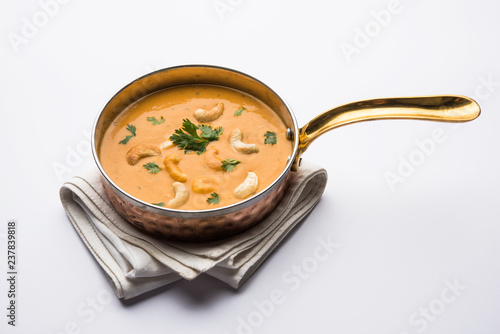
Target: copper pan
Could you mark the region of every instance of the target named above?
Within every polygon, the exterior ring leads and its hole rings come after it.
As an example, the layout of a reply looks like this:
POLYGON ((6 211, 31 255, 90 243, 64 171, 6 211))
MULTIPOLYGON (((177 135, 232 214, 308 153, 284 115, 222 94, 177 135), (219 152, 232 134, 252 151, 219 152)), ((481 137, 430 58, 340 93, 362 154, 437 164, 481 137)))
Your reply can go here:
POLYGON ((207 241, 226 237, 242 232, 255 224, 272 211, 283 197, 285 193, 292 174, 300 168, 301 155, 314 140, 323 133, 340 126, 362 121, 384 119, 414 119, 450 122, 464 122, 472 120, 480 115, 480 106, 470 98, 454 95, 373 99, 346 104, 330 110, 318 116, 300 128, 290 107, 269 87, 260 81, 244 73, 226 68, 202 65, 188 65, 168 68, 153 72, 137 79, 126 86, 113 96, 98 116, 93 127, 92 136, 92 147, 94 159, 102 176, 102 183, 111 202, 120 215, 137 227, 155 235, 171 239, 191 241, 207 241), (185 84, 212 84, 236 89, 251 95, 264 102, 279 115, 288 128, 287 135, 293 146, 293 150, 286 167, 273 183, 262 191, 236 204, 207 210, 180 210, 161 207, 142 201, 126 193, 109 178, 99 161, 99 148, 104 132, 120 112, 132 103, 149 94, 164 89, 185 84))

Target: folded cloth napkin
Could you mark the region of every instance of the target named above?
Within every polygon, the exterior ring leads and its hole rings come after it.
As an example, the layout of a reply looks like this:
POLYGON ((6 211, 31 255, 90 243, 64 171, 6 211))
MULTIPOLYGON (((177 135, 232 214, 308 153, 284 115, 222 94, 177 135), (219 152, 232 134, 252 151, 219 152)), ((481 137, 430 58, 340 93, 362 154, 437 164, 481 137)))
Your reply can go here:
POLYGON ((82 176, 76 176, 62 186, 60 193, 61 201, 68 216, 74 227, 97 261, 105 271, 118 298, 127 299, 132 298, 180 279, 191 280, 203 273, 213 276, 236 288, 243 284, 296 224, 304 218, 317 204, 326 186, 327 174, 325 170, 313 164, 304 161, 299 172, 293 174, 292 180, 284 198, 272 213, 252 228, 235 236, 216 241, 199 243, 172 241, 158 238, 136 228, 123 219, 113 208, 106 196, 100 181, 99 173, 95 170, 82 176))

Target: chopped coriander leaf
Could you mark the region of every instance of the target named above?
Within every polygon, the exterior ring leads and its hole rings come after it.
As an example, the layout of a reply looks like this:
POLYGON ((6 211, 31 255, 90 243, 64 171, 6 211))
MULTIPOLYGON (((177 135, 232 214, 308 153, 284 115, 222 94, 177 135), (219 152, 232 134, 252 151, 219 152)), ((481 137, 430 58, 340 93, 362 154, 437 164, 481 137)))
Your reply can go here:
POLYGON ((223 132, 223 128, 219 127, 214 129, 210 126, 204 125, 199 126, 199 128, 202 133, 200 136, 201 137, 211 142, 212 141, 217 141, 219 137, 223 132))
POLYGON ((160 202, 158 203, 151 203, 152 205, 161 206, 161 207, 165 206, 165 202, 160 202))
POLYGON ((246 111, 246 108, 242 107, 241 108, 237 110, 234 112, 234 116, 240 116, 245 109, 246 111))
POLYGON ((208 204, 219 204, 220 200, 219 195, 215 192, 210 195, 212 196, 206 199, 208 200, 206 200, 208 204))
POLYGON ((231 172, 234 168, 237 165, 241 163, 240 161, 233 159, 227 159, 222 161, 222 168, 224 171, 231 172))
POLYGON ((127 135, 124 139, 119 142, 119 144, 123 144, 123 145, 128 143, 128 142, 131 138, 136 136, 136 128, 134 125, 130 124, 128 124, 126 128, 131 134, 132 135, 127 135))
POLYGON ((130 124, 128 124, 126 128, 126 130, 127 130, 132 133, 133 136, 136 136, 136 127, 134 125, 130 124))
POLYGON ((150 162, 145 164, 142 166, 150 172, 148 173, 154 174, 158 173, 161 170, 157 164, 153 162, 150 162))
POLYGON ((134 137, 135 136, 129 135, 127 135, 124 139, 119 142, 119 144, 123 144, 123 145, 127 144, 130 139, 134 137))
POLYGON ((187 119, 183 119, 182 129, 176 129, 173 134, 169 138, 173 143, 181 149, 185 149, 185 153, 191 152, 195 152, 199 155, 206 151, 206 148, 209 142, 218 140, 219 135, 222 134, 223 130, 222 127, 217 128, 214 130, 211 126, 201 125, 197 126, 187 119), (202 132, 201 137, 198 135, 197 131, 199 127, 202 132))
POLYGON ((182 129, 176 129, 174 134, 169 137, 170 140, 181 149, 184 149, 186 153, 193 151, 199 154, 204 152, 209 141, 206 139, 200 137, 197 133, 197 126, 195 125, 187 119, 183 119, 182 129))
POLYGON ((154 125, 158 125, 164 123, 165 120, 163 116, 161 116, 159 121, 155 118, 157 117, 147 117, 147 120, 153 124, 154 125))
POLYGON ((270 131, 267 131, 264 136, 266 137, 265 141, 264 142, 265 144, 269 144, 274 145, 277 143, 277 138, 275 133, 270 131))

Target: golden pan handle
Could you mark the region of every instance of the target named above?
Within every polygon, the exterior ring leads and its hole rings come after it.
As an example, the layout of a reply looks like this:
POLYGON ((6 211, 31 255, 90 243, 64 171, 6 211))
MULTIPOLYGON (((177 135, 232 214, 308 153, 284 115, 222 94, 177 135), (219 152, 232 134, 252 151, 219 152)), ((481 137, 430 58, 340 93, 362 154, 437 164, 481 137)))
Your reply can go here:
POLYGON ((406 119, 427 120, 445 122, 465 122, 470 121, 478 117, 480 113, 480 106, 473 100, 467 97, 455 95, 446 95, 443 96, 403 97, 399 98, 387 98, 367 100, 342 105, 332 109, 316 117, 299 130, 299 143, 296 157, 292 167, 292 171, 297 171, 299 166, 301 155, 316 138, 326 132, 338 127, 349 124, 365 121, 388 119, 406 119))

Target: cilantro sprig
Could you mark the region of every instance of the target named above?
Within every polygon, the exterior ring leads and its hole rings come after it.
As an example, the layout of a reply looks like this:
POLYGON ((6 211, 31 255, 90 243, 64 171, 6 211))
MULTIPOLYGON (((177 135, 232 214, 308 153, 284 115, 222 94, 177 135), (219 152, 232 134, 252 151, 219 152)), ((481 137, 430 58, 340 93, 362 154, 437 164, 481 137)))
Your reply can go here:
POLYGON ((130 124, 128 124, 126 128, 131 134, 132 135, 127 135, 124 139, 119 142, 119 144, 123 144, 123 145, 127 144, 130 139, 136 136, 136 128, 134 125, 130 124))
POLYGON ((149 162, 145 164, 142 166, 150 172, 148 173, 155 174, 161 171, 160 167, 156 164, 157 163, 152 162, 149 162))
POLYGON ((264 143, 267 144, 275 145, 277 142, 277 138, 275 133, 270 131, 268 131, 263 135, 266 137, 264 143))
POLYGON ((220 200, 219 195, 217 193, 213 192, 212 194, 211 192, 211 197, 207 198, 207 200, 206 200, 208 204, 219 204, 220 200))
POLYGON ((233 171, 234 167, 242 162, 239 161, 234 159, 226 159, 222 161, 222 169, 227 172, 229 172, 233 171))
POLYGON ((159 121, 158 119, 157 121, 156 117, 147 117, 147 121, 151 122, 154 125, 159 125, 163 123, 164 123, 165 120, 163 116, 161 116, 159 121))
POLYGON ((223 132, 223 128, 219 127, 214 129, 210 126, 204 125, 196 125, 187 119, 183 120, 182 128, 176 129, 172 135, 168 138, 179 148, 185 150, 185 153, 195 152, 199 155, 206 151, 206 148, 209 142, 216 141, 223 132), (200 135, 196 132, 199 128, 201 132, 200 135))
POLYGON ((234 112, 234 116, 238 116, 242 115, 243 111, 247 110, 245 109, 247 108, 242 107, 241 108, 237 110, 234 112))
POLYGON ((218 127, 214 129, 210 126, 204 125, 200 125, 202 126, 198 126, 198 127, 202 133, 201 133, 200 137, 206 139, 210 142, 213 141, 217 141, 219 137, 223 132, 223 128, 222 127, 218 127))
POLYGON ((160 202, 158 203, 151 203, 152 205, 161 206, 161 207, 165 206, 165 202, 160 202))

